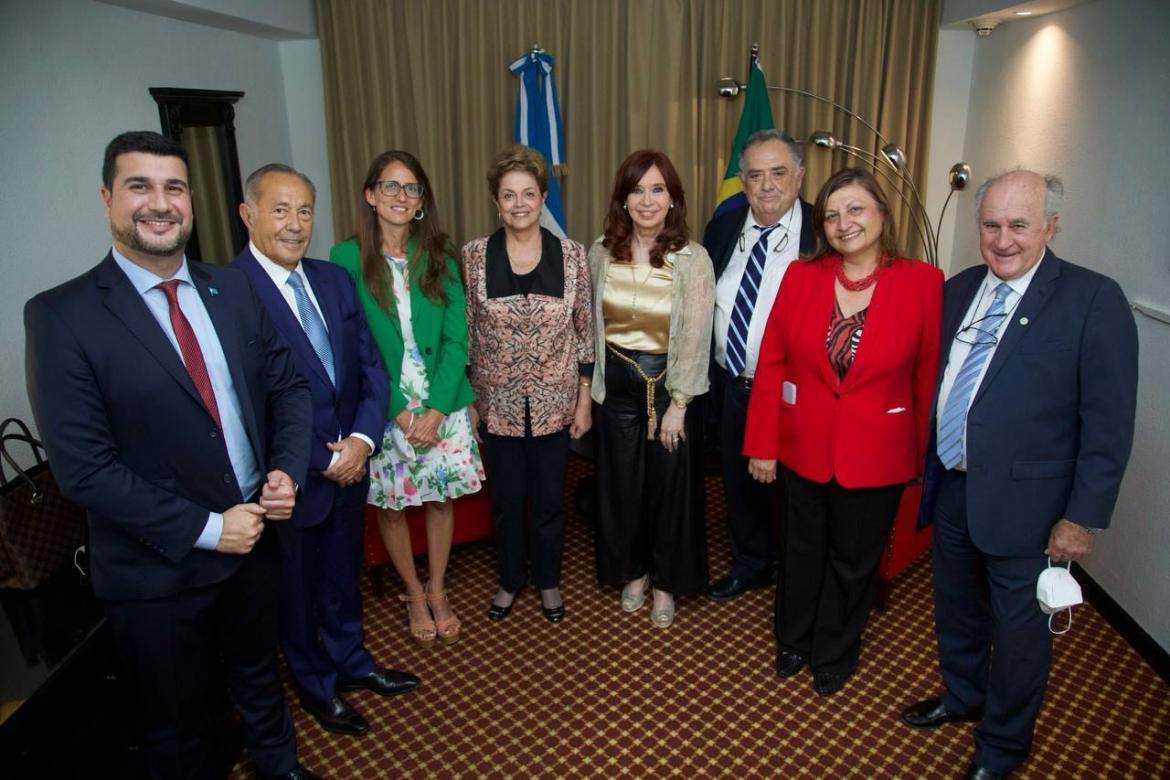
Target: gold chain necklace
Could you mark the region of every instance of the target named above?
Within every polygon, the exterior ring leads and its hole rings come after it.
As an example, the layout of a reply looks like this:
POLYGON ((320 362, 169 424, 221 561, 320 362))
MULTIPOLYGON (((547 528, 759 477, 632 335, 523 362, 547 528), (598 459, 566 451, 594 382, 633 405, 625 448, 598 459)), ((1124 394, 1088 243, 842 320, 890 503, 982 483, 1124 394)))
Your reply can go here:
POLYGON ((630 265, 631 273, 631 281, 633 285, 631 308, 631 315, 637 310, 637 304, 638 294, 653 273, 654 267, 649 264, 645 277, 639 283, 636 276, 636 265, 631 257, 630 265))

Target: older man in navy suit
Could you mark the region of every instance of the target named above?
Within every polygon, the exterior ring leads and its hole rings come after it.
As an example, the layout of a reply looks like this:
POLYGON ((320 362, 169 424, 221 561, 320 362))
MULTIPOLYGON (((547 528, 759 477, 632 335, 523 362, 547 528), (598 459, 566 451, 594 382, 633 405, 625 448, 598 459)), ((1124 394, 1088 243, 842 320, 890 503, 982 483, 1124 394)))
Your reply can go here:
POLYGON ((310 392, 243 273, 187 261, 184 252, 193 221, 186 152, 180 145, 152 132, 127 132, 115 138, 106 148, 102 192, 113 235, 113 249, 91 271, 31 299, 25 309, 29 397, 62 493, 87 509, 92 583, 103 603, 112 639, 139 694, 145 725, 145 758, 153 778, 214 777, 206 731, 208 676, 216 655, 223 657, 231 691, 245 728, 246 745, 262 777, 316 778, 297 762, 295 738, 276 669, 278 544, 265 519, 287 521, 293 511, 297 484, 304 482, 308 460, 310 392))
POLYGON ((284 562, 281 619, 281 645, 300 691, 302 705, 326 730, 356 736, 370 729, 367 720, 339 694, 339 690, 367 689, 384 696, 408 692, 420 684, 416 676, 377 667, 363 645, 359 575, 364 510, 368 488, 367 460, 381 440, 388 409, 388 379, 351 281, 341 268, 305 257, 312 235, 316 188, 307 177, 288 166, 271 163, 249 175, 239 213, 249 231, 250 243, 232 263, 249 276, 278 333, 290 348, 300 373, 307 379, 312 395, 312 437, 308 473, 291 523, 280 528, 284 562))
POLYGON ((1094 534, 1108 527, 1131 449, 1135 419, 1138 347, 1135 323, 1123 292, 1112 279, 1060 259, 1046 246, 1056 231, 1063 188, 1058 179, 1019 169, 986 182, 976 195, 981 252, 986 266, 969 269, 952 278, 945 287, 942 368, 924 480, 920 523, 933 522, 935 610, 943 693, 907 708, 901 716, 911 726, 930 729, 952 721, 976 721, 974 759, 965 776, 985 780, 1005 776, 1027 758, 1050 667, 1052 643, 1048 620, 1036 601, 1036 581, 1048 562, 1078 561, 1092 551, 1094 534))
POLYGON ((748 402, 763 332, 786 268, 802 253, 810 253, 816 248, 811 206, 799 198, 804 172, 801 147, 786 132, 768 128, 749 135, 742 148, 739 163, 746 204, 715 215, 704 230, 703 243, 713 261, 717 282, 708 416, 717 431, 726 498, 732 558, 731 571, 708 587, 708 596, 715 601, 731 601, 750 589, 771 586, 770 525, 773 489, 750 478, 743 446, 748 402))

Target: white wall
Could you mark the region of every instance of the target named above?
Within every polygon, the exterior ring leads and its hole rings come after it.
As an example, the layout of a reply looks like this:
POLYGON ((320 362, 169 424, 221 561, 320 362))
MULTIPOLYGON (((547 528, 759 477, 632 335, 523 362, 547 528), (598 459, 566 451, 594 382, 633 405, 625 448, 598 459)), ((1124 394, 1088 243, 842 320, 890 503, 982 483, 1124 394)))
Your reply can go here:
MULTIPOLYGON (((127 129, 159 129, 158 109, 147 91, 152 86, 238 90, 247 94, 236 106, 236 129, 241 169, 245 173, 266 162, 292 159, 280 44, 272 41, 83 0, 0 1, 0 150, 0 341, 0 417, 17 416, 31 420, 24 382, 22 305, 32 295, 76 275, 98 262, 111 244, 108 225, 98 193, 103 149, 111 137, 127 129)), ((318 181, 328 183, 327 171, 318 181)))
MULTIPOLYGON (((937 219, 950 192, 948 175, 952 165, 965 159, 968 112, 976 35, 969 31, 940 30, 937 50, 933 94, 927 180, 919 183, 925 198, 926 210, 932 222, 937 219)), ((966 254, 953 258, 955 220, 969 220, 973 209, 974 182, 965 190, 955 192, 948 205, 945 219, 938 226, 940 267, 949 274, 952 268, 964 267, 966 254)), ((975 170, 973 179, 980 174, 975 170)))
MULTIPOLYGON (((1167 184, 1170 180, 1170 5, 1158 0, 1096 0, 1050 15, 1003 24, 989 37, 975 42, 965 150, 978 179, 1021 165, 1062 176, 1067 190, 1061 228, 1052 245, 1056 254, 1114 277, 1129 296, 1170 311, 1170 233, 1167 229, 1167 184)), ((1110 532, 1099 536, 1095 553, 1085 563, 1090 574, 1163 648, 1170 649, 1170 482, 1167 465, 1170 461, 1170 326, 1137 314, 1141 350, 1138 420, 1134 450, 1110 532)), ((956 224, 953 271, 979 261, 974 218, 960 218, 956 224)), ((964 88, 962 74, 952 74, 955 90, 964 88)))

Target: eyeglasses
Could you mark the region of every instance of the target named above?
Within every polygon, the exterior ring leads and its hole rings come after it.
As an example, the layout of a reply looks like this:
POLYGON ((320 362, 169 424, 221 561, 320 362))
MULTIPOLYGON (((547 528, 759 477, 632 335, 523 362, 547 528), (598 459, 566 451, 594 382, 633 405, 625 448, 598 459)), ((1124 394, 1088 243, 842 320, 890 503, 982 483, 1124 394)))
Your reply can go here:
POLYGON ((383 194, 388 197, 395 197, 402 191, 408 199, 416 199, 421 198, 425 190, 422 184, 413 182, 407 183, 401 183, 395 180, 381 180, 375 183, 383 194))
POLYGON ((998 345, 998 338, 996 332, 1007 315, 1005 312, 990 316, 986 315, 961 328, 955 336, 956 340, 972 346, 980 346, 984 345, 993 346, 998 345))

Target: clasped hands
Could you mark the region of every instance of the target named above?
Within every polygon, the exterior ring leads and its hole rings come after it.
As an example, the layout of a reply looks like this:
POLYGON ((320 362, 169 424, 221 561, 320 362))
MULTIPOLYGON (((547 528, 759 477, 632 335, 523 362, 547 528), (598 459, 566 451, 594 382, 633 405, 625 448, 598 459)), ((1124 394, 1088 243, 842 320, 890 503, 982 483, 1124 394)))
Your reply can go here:
POLYGON ((369 445, 364 441, 354 436, 348 436, 340 441, 326 443, 327 448, 339 455, 327 469, 321 472, 321 476, 335 482, 343 487, 351 486, 364 479, 366 472, 366 466, 370 451, 369 445))
POLYGON ((290 519, 295 503, 297 486, 288 474, 280 470, 270 471, 261 490, 259 503, 251 502, 234 505, 222 514, 223 523, 220 538, 216 546, 218 552, 233 554, 248 554, 263 533, 263 520, 267 518, 276 521, 290 519))
POLYGON ((439 440, 438 429, 445 417, 443 413, 435 409, 428 409, 421 415, 416 415, 409 410, 404 409, 395 418, 395 422, 405 434, 408 442, 415 447, 432 447, 438 444, 439 440))

